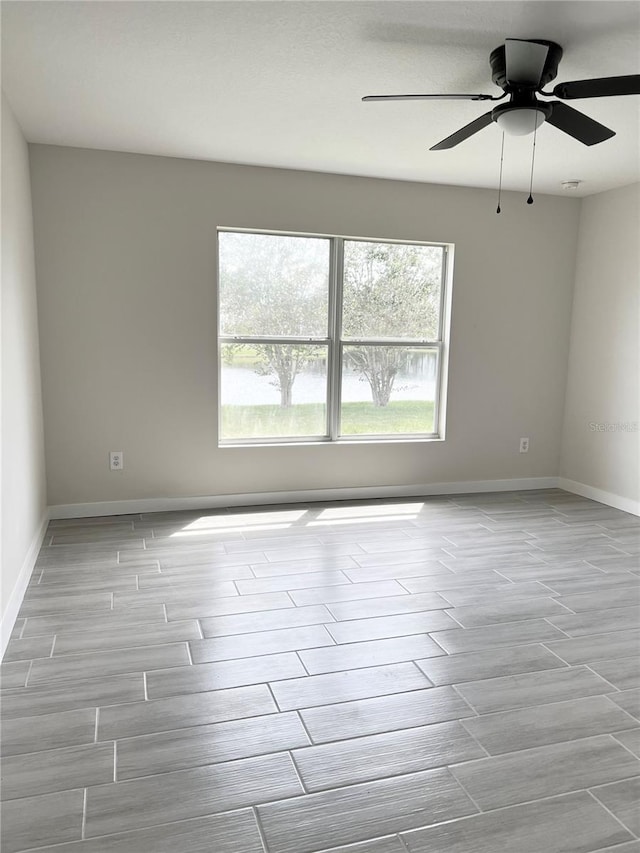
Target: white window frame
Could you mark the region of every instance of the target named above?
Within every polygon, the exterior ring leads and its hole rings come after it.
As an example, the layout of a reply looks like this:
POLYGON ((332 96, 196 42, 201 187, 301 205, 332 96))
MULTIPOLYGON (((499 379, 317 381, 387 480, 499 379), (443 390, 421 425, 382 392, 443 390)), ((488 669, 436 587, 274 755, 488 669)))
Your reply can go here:
POLYGON ((216 260, 217 272, 216 303, 217 315, 218 447, 266 446, 312 444, 376 443, 444 441, 445 434, 449 343, 454 245, 450 244, 422 241, 361 237, 349 237, 334 235, 218 226, 216 234, 216 260), (269 236, 301 237, 330 240, 328 311, 328 336, 303 337, 223 335, 221 329, 219 238, 220 233, 242 233, 269 236), (327 394, 326 403, 327 433, 322 435, 239 438, 222 439, 222 345, 227 344, 262 344, 275 342, 285 344, 315 344, 327 347, 327 394), (342 336, 343 272, 344 242, 352 242, 401 245, 434 246, 443 249, 438 336, 437 340, 406 338, 354 338, 342 336), (417 347, 435 349, 437 353, 436 386, 434 405, 434 431, 425 433, 340 435, 342 371, 345 347, 354 345, 417 347))

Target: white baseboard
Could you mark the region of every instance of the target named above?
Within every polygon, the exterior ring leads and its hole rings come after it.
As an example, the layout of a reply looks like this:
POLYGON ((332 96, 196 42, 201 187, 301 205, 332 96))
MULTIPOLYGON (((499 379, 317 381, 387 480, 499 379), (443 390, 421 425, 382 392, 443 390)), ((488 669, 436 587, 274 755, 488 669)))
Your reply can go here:
POLYGON ((490 492, 536 490, 554 488, 558 486, 557 476, 529 478, 391 486, 381 486, 270 492, 206 496, 142 499, 60 505, 50 506, 50 519, 76 518, 185 510, 200 510, 231 507, 305 502, 427 496, 490 492))
POLYGON ((6 608, 0 619, 0 660, 2 659, 24 597, 25 592, 46 532, 49 519, 49 513, 46 509, 39 527, 34 536, 19 573, 18 578, 10 595, 6 608))
POLYGON ((558 488, 610 506, 628 513, 640 516, 640 501, 636 501, 587 485, 568 479, 560 477, 558 480, 558 488))

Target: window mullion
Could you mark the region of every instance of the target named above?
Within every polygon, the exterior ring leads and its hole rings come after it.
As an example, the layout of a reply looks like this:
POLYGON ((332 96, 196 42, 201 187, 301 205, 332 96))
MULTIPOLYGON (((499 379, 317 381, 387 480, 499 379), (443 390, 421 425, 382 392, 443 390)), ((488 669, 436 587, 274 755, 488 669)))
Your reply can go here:
POLYGON ((231 344, 286 344, 301 345, 310 344, 327 345, 330 340, 328 337, 304 337, 270 336, 247 335, 245 336, 231 336, 219 335, 220 342, 231 344))
POLYGON ((329 323, 330 347, 327 415, 328 417, 328 431, 330 439, 334 441, 339 437, 340 423, 340 404, 342 357, 342 350, 340 338, 342 325, 342 281, 343 259, 343 240, 337 237, 332 239, 332 244, 329 309, 330 310, 329 323))

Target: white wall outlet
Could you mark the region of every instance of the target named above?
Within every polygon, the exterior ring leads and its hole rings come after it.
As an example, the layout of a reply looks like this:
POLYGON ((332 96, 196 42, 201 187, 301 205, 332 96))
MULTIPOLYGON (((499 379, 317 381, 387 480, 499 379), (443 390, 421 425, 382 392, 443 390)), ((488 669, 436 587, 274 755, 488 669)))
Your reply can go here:
POLYGON ((110 451, 109 458, 110 470, 114 471, 118 471, 124 468, 123 451, 110 451))
POLYGON ((519 453, 528 453, 529 449, 529 437, 521 437, 520 440, 519 453))

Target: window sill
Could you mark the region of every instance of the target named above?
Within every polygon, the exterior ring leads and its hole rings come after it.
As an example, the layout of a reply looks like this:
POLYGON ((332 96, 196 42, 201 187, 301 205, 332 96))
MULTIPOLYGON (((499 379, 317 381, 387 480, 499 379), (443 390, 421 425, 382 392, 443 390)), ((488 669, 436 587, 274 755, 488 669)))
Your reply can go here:
POLYGON ((444 436, 425 436, 423 437, 410 437, 390 438, 374 437, 352 438, 343 438, 336 440, 302 440, 298 441, 292 440, 285 440, 278 442, 272 441, 218 442, 218 449, 276 448, 290 447, 326 447, 347 445, 351 446, 368 445, 420 444, 429 443, 441 443, 445 441, 444 436))

